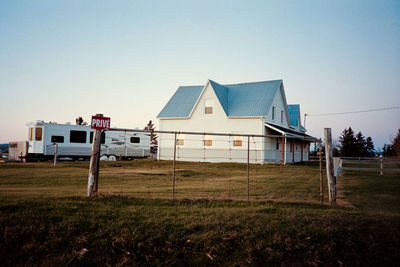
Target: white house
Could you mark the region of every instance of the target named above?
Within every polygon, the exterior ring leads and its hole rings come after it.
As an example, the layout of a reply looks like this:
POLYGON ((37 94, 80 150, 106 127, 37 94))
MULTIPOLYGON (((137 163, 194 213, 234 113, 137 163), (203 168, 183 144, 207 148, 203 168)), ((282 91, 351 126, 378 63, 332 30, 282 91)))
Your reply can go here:
MULTIPOLYGON (((286 163, 308 161, 310 143, 316 139, 305 134, 306 130, 301 124, 300 105, 287 105, 282 79, 278 80, 224 85, 208 80, 205 86, 182 86, 178 89, 158 115, 160 131, 172 131, 179 132, 176 139, 176 159, 184 161, 232 162, 247 162, 248 144, 251 163, 279 162, 286 163), (205 133, 202 135, 192 135, 187 132, 196 132, 205 133), (209 133, 225 133, 229 136, 207 134, 209 133), (257 135, 249 137, 242 135, 257 135)), ((158 159, 172 159, 174 151, 174 134, 163 133, 159 135, 158 146, 158 159)))

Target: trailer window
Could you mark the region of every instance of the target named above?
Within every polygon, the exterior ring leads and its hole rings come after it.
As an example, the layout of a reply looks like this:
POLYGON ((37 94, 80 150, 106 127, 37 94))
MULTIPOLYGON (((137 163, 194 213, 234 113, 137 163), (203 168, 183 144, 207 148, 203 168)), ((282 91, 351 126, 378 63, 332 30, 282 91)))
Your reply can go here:
POLYGON ((71 130, 70 133, 70 142, 73 143, 86 143, 86 138, 87 134, 86 131, 81 131, 71 130))
POLYGON ((54 143, 64 143, 64 136, 51 136, 51 142, 54 143))
POLYGON ((34 136, 33 128, 29 128, 28 136, 28 140, 31 141, 33 140, 33 134, 34 136))
MULTIPOLYGON (((102 132, 101 135, 101 139, 100 143, 103 144, 105 144, 105 132, 102 132)), ((93 143, 93 134, 94 134, 92 130, 90 133, 90 139, 89 137, 90 143, 93 143)))
POLYGON ((37 141, 41 141, 42 139, 42 128, 36 128, 35 131, 35 140, 37 141))
POLYGON ((131 137, 130 140, 131 143, 140 143, 140 138, 138 137, 131 137))

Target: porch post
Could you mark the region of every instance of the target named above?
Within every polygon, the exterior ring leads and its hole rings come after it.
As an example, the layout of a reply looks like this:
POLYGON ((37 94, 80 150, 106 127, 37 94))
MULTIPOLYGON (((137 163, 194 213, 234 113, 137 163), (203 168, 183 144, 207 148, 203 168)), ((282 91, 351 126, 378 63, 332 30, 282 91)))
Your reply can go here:
POLYGON ((291 140, 292 152, 292 163, 296 162, 295 161, 295 150, 294 139, 291 140))
POLYGON ((304 141, 302 141, 301 144, 301 162, 303 162, 303 151, 304 141))
POLYGON ((286 164, 286 158, 287 158, 286 154, 287 154, 285 150, 286 150, 287 143, 287 139, 285 134, 284 141, 285 141, 284 144, 284 151, 283 149, 284 153, 284 164, 286 164))

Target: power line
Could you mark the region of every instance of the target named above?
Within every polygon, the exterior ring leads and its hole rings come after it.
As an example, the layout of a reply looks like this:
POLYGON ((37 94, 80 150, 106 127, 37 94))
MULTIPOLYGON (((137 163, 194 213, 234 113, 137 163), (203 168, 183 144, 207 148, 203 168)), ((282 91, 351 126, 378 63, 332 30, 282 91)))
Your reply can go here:
POLYGON ((332 113, 314 114, 306 114, 304 115, 308 117, 313 116, 329 116, 336 115, 353 114, 360 113, 373 112, 387 110, 400 109, 400 106, 396 106, 398 107, 389 107, 385 108, 371 109, 366 110, 352 111, 342 112, 332 113))

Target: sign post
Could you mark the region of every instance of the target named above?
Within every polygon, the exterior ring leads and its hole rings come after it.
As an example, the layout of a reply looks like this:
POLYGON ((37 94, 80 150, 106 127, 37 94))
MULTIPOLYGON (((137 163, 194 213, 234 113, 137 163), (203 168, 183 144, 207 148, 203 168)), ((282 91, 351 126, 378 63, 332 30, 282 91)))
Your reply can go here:
POLYGON ((93 194, 95 182, 97 184, 99 169, 100 154, 101 138, 101 131, 110 128, 110 117, 103 117, 103 114, 96 114, 96 116, 92 116, 91 124, 91 128, 94 130, 91 155, 89 172, 88 179, 87 194, 89 198, 93 194))

